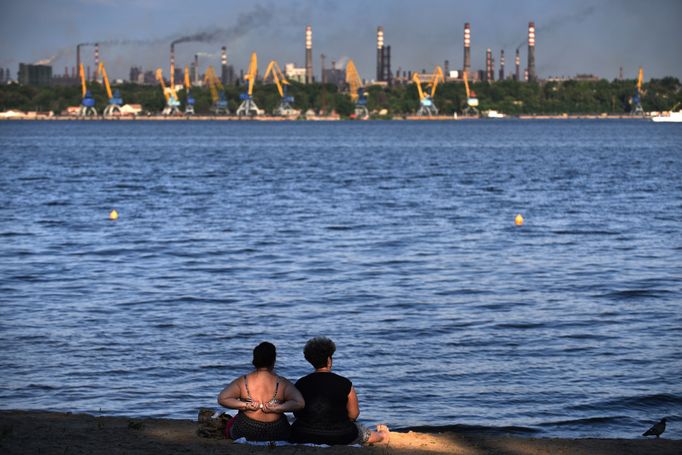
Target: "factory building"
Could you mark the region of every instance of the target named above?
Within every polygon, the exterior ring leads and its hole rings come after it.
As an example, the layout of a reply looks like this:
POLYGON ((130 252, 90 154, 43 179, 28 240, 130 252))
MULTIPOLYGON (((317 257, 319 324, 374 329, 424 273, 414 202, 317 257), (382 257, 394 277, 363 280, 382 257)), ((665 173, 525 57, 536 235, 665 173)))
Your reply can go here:
POLYGON ((23 85, 29 85, 44 86, 51 85, 52 79, 52 66, 46 65, 37 65, 21 63, 19 65, 18 77, 17 78, 19 83, 23 85))
POLYGON ((346 73, 345 69, 341 68, 337 68, 337 65, 335 61, 332 61, 332 65, 330 69, 325 68, 323 69, 322 78, 325 83, 333 84, 337 86, 337 87, 341 87, 345 85, 346 73))
POLYGON ((296 67, 294 63, 286 63, 284 69, 284 73, 287 79, 291 81, 294 81, 302 83, 306 82, 307 69, 305 68, 296 67))

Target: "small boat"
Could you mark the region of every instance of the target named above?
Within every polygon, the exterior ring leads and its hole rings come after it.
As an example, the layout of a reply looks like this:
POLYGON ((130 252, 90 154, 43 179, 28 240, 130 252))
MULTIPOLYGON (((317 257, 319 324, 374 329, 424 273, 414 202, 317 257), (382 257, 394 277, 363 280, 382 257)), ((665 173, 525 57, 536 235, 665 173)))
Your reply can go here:
POLYGON ((682 122, 682 111, 678 111, 676 112, 670 112, 666 114, 662 114, 652 117, 651 120, 655 122, 682 122))
POLYGON ((495 110, 488 110, 485 116, 488 118, 504 118, 505 116, 504 114, 499 112, 495 110))

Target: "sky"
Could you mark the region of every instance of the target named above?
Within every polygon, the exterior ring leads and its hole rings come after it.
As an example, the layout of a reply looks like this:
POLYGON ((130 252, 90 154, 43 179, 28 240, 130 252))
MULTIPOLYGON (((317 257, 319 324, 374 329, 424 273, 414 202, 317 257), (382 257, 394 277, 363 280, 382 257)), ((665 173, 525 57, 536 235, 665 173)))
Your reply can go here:
MULTIPOLYGON (((219 66, 221 45, 227 46, 229 62, 238 70, 247 67, 251 52, 256 51, 261 69, 273 58, 282 66, 289 61, 304 66, 304 26, 311 24, 313 31, 314 72, 319 78, 320 54, 327 55, 327 67, 334 60, 343 64, 351 57, 364 79, 373 79, 376 72, 376 28, 384 26, 386 44, 391 46, 392 70, 427 71, 449 59, 451 69, 461 68, 463 57, 463 23, 471 22, 473 69, 484 69, 486 48, 491 48, 497 63, 501 49, 506 50, 506 72, 513 71, 513 54, 521 43, 522 68, 526 65, 526 39, 528 22, 536 22, 536 66, 539 77, 593 74, 610 80, 618 77, 620 66, 626 78, 635 78, 639 67, 643 66, 646 80, 667 76, 682 77, 682 0, 418 0, 255 0, 251 2, 224 0, 0 0, 0 67, 9 68, 15 78, 19 62, 32 63, 47 59, 51 61, 54 73, 62 74, 65 66, 75 66, 75 44, 85 42, 101 42, 100 53, 111 78, 127 78, 132 65, 148 70, 162 66, 167 74, 170 41, 184 37, 203 37, 205 42, 191 41, 176 45, 177 63, 183 67, 199 52, 201 72, 209 65, 219 66)), ((93 47, 82 48, 82 60, 94 68, 93 47)))

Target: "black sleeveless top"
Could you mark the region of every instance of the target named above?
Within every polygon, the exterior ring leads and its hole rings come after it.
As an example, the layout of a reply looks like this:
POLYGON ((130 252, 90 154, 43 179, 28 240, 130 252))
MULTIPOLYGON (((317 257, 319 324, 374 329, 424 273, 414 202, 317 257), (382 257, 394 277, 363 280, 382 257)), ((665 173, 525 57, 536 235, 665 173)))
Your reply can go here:
POLYGON ((305 401, 305 409, 294 412, 296 419, 292 426, 291 442, 323 444, 349 444, 357 438, 357 426, 348 418, 347 404, 352 385, 351 381, 334 373, 322 373, 314 372, 298 380, 295 385, 302 395, 305 401))

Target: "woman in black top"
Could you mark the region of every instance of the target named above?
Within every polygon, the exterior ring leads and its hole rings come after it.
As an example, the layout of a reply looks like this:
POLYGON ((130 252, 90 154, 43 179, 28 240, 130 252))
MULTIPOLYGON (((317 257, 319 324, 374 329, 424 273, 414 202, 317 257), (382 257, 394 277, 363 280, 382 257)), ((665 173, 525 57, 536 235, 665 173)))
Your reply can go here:
POLYGON ((291 441, 299 443, 333 444, 358 444, 387 443, 390 436, 389 429, 384 425, 378 425, 376 433, 355 422, 359 414, 359 407, 356 393, 350 380, 331 372, 333 363, 332 358, 336 348, 334 342, 324 336, 308 340, 304 349, 304 355, 314 368, 314 372, 298 380, 295 385, 302 395, 305 402, 305 408, 294 412, 296 419, 292 426, 291 441))

